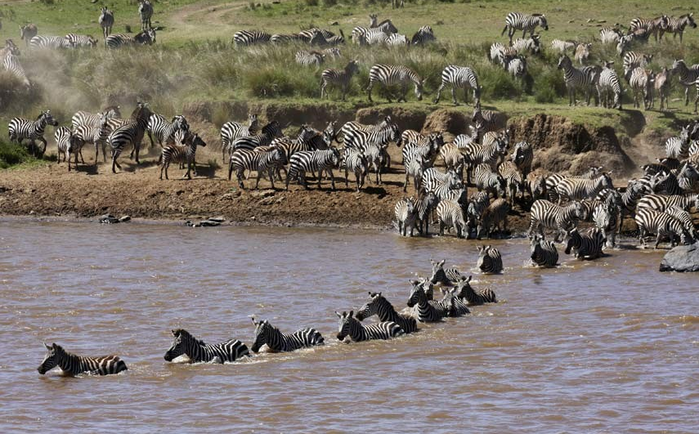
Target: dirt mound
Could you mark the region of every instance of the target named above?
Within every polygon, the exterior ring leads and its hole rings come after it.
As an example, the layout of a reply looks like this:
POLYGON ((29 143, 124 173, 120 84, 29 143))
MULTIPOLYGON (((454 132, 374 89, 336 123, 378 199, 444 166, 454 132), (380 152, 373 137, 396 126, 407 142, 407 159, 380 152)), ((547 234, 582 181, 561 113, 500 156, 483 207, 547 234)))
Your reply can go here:
POLYGON ((355 121, 365 124, 375 124, 381 122, 385 117, 390 115, 401 130, 411 129, 418 131, 422 129, 428 114, 427 110, 421 110, 409 109, 398 107, 386 107, 380 108, 376 107, 359 109, 356 113, 355 121))
POLYGON ((441 109, 435 111, 428 115, 422 127, 422 134, 428 134, 434 132, 450 132, 450 136, 445 138, 449 141, 449 138, 461 134, 468 133, 468 125, 470 125, 470 114, 454 109, 441 109))

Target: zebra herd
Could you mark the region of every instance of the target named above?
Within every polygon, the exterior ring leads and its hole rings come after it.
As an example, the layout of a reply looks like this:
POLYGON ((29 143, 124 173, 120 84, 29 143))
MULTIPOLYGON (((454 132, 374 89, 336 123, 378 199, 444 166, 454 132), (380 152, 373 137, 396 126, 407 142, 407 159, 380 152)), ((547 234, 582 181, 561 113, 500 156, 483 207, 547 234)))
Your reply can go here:
MULTIPOLYGON (((499 301, 491 288, 474 289, 471 285, 472 276, 463 276, 456 267, 444 268, 444 260, 436 262, 431 259, 432 271, 430 278, 420 277, 409 281, 411 287, 405 309, 399 313, 381 292, 369 292, 369 300, 356 311, 335 312, 338 318, 338 331, 335 338, 342 342, 361 342, 371 340, 387 340, 418 332, 418 324, 440 322, 449 317, 459 317, 470 313, 470 308, 499 301), (433 299, 437 285, 442 295, 441 301, 433 299), (371 324, 362 323, 368 318, 376 315, 378 321, 371 324)), ((252 316, 255 337, 253 344, 249 347, 237 338, 216 344, 209 344, 181 328, 172 330, 173 343, 163 356, 165 361, 172 362, 179 358, 189 363, 205 363, 220 364, 234 362, 248 357, 266 347, 267 352, 287 352, 324 345, 326 340, 316 328, 303 328, 289 334, 284 333, 267 320, 256 321, 252 316)), ((119 357, 114 355, 95 357, 80 356, 67 352, 60 344, 45 344, 47 353, 37 370, 42 376, 57 366, 65 376, 116 374, 128 370, 126 363, 119 357)))

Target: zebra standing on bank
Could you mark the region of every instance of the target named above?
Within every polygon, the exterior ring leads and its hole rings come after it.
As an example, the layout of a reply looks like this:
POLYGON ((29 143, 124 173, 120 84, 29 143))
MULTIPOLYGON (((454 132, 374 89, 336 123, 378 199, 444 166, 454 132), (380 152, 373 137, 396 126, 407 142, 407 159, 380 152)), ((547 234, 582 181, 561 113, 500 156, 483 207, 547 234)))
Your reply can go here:
POLYGON ((382 322, 365 326, 362 325, 359 320, 354 317, 353 311, 339 313, 335 312, 339 319, 339 328, 337 336, 338 340, 342 341, 349 336, 352 342, 359 342, 378 339, 385 340, 395 338, 405 334, 404 330, 397 323, 390 321, 382 322))
POLYGON ((367 158, 368 163, 376 173, 376 183, 381 185, 381 170, 388 159, 387 148, 390 141, 399 142, 401 137, 398 127, 393 123, 390 128, 373 132, 359 131, 355 131, 351 134, 344 137, 344 143, 346 148, 351 148, 361 151, 367 158))
POLYGON ((97 357, 90 357, 80 356, 67 352, 59 345, 55 343, 48 345, 43 343, 48 352, 41 364, 37 369, 42 376, 55 367, 59 367, 65 375, 73 376, 85 373, 87 374, 104 375, 117 374, 128 369, 124 361, 117 356, 113 355, 97 357))
POLYGON ((652 19, 635 18, 630 22, 629 33, 633 33, 638 30, 641 29, 645 30, 649 35, 652 34, 657 42, 660 33, 661 36, 663 32, 667 30, 670 23, 670 19, 666 14, 652 19))
POLYGON ((235 32, 233 37, 236 47, 247 46, 258 44, 262 44, 270 42, 271 35, 267 33, 262 31, 252 30, 240 30, 242 31, 235 32))
POLYGON ((690 210, 693 205, 699 213, 699 194, 675 195, 665 195, 652 193, 644 196, 638 200, 637 207, 638 210, 645 208, 651 209, 659 212, 663 212, 672 207, 675 206, 685 210, 690 210))
POLYGON ((107 141, 112 150, 112 172, 116 174, 116 168, 122 169, 117 160, 127 145, 132 145, 135 152, 135 160, 136 164, 140 164, 138 157, 142 140, 146 130, 150 116, 152 113, 147 104, 140 101, 131 116, 128 122, 112 131, 109 135, 107 141))
POLYGON ((257 171, 257 176, 255 189, 259 188, 259 182, 262 175, 266 173, 270 180, 272 188, 274 190, 274 176, 276 169, 282 166, 282 162, 285 161, 283 150, 273 145, 269 151, 262 152, 257 149, 253 150, 241 149, 234 151, 230 158, 228 177, 230 181, 234 171, 236 172, 239 188, 245 189, 243 182, 245 171, 257 171))
POLYGON ((8 126, 8 130, 9 140, 21 145, 23 140, 30 140, 33 151, 39 151, 35 144, 37 140, 44 144, 40 152, 34 152, 35 156, 41 158, 46 151, 47 143, 44 137, 44 132, 47 125, 58 126, 58 122, 53 117, 50 113, 50 110, 46 110, 39 115, 35 121, 30 120, 18 117, 12 119, 8 126))
POLYGON ((75 168, 77 169, 79 156, 83 164, 86 164, 82 156, 82 149, 84 142, 78 139, 74 134, 69 127, 62 126, 57 128, 54 134, 57 146, 57 163, 60 164, 62 154, 64 158, 64 161, 68 163, 68 171, 71 172, 71 154, 75 155, 75 168))
POLYGON ((108 125, 109 117, 111 112, 97 113, 98 119, 96 126, 92 121, 88 122, 81 122, 79 117, 76 123, 76 117, 81 113, 92 116, 92 114, 84 112, 78 112, 73 118, 73 129, 75 138, 81 143, 81 147, 87 144, 93 144, 95 148, 95 158, 94 163, 96 166, 99 153, 100 144, 102 146, 103 156, 103 160, 106 161, 106 149, 107 139, 110 131, 108 125))
POLYGON ((169 362, 180 356, 184 355, 188 357, 190 363, 196 363, 200 362, 209 363, 217 363, 222 364, 226 362, 233 362, 245 356, 249 356, 249 351, 247 346, 239 340, 232 339, 219 344, 207 344, 202 340, 196 338, 184 329, 171 330, 174 337, 174 342, 163 358, 169 362))
POLYGON ((541 52, 540 35, 536 34, 532 34, 530 38, 519 38, 514 41, 511 48, 518 54, 522 54, 526 52, 533 54, 537 54, 541 52))
POLYGON ((612 190, 613 184, 610 173, 603 173, 595 179, 575 178, 567 178, 562 180, 556 185, 555 189, 558 196, 558 204, 560 205, 564 198, 570 201, 579 200, 589 198, 593 198, 602 190, 607 188, 612 190))
POLYGON ((494 199, 496 199, 505 195, 505 180, 500 174, 493 171, 491 165, 487 163, 481 163, 475 167, 473 181, 479 191, 483 191, 493 195, 494 199))
POLYGON ((571 250, 577 259, 582 259, 591 260, 599 258, 603 256, 603 248, 606 240, 601 230, 595 227, 596 228, 591 228, 582 234, 580 234, 576 227, 567 233, 567 240, 565 252, 567 254, 571 254, 571 250))
POLYGON ((257 133, 259 126, 258 118, 257 114, 249 114, 248 119, 248 124, 247 126, 240 123, 231 121, 227 122, 221 127, 220 134, 222 146, 222 157, 225 161, 225 154, 227 151, 231 154, 233 150, 231 146, 236 139, 255 135, 257 133))
POLYGON ((484 236, 490 236, 494 229, 503 232, 507 232, 507 215, 511 207, 504 198, 494 200, 490 205, 488 205, 481 215, 480 221, 477 226, 477 239, 480 239, 484 236))
POLYGON ((524 195, 524 176, 513 161, 508 160, 501 163, 498 167, 498 172, 505 181, 505 191, 508 201, 511 206, 514 206, 515 197, 519 194, 523 199, 524 195))
POLYGON ((84 47, 93 48, 98 44, 98 40, 90 35, 82 35, 73 33, 69 33, 64 37, 64 41, 65 46, 72 48, 77 48, 84 47))
POLYGON ((524 141, 515 144, 513 151, 510 158, 525 179, 532 170, 533 158, 534 157, 533 148, 528 142, 524 141))
POLYGON ((606 108, 622 109, 622 90, 619 78, 616 72, 612 67, 613 61, 606 61, 596 83, 596 87, 600 103, 606 108), (610 104, 610 94, 613 95, 613 104, 610 104))
POLYGON ((24 26, 20 26, 20 39, 25 41, 25 46, 28 46, 30 41, 33 37, 37 35, 38 30, 35 24, 28 24, 24 26))
MULTIPOLYGON (((679 81, 685 88, 685 105, 689 105, 689 88, 699 80, 699 64, 688 67, 683 59, 673 61, 672 72, 677 75, 679 81)), ((696 101, 699 101, 699 87, 696 89, 697 95, 695 102, 696 107, 696 101)))
POLYGON ((283 333, 277 328, 271 325, 268 320, 256 321, 253 316, 252 321, 255 326, 255 340, 250 349, 254 354, 258 352, 264 344, 273 352, 287 352, 324 344, 324 339, 318 331, 312 328, 305 328, 288 335, 283 333))
POLYGON ((369 296, 371 300, 363 305, 354 316, 357 320, 361 321, 374 315, 377 315, 380 322, 393 322, 399 325, 405 334, 413 333, 418 330, 417 322, 414 317, 403 315, 398 313, 390 302, 383 296, 381 292, 376 293, 368 292, 369 296))
MULTIPOLYGON (((367 88, 368 98, 369 102, 373 102, 371 95, 374 85, 378 82, 386 87, 397 84, 401 86, 401 93, 397 100, 398 102, 402 101, 407 102, 406 97, 408 85, 411 83, 413 84, 415 93, 418 100, 422 100, 422 96, 424 80, 420 78, 418 74, 406 66, 398 65, 393 65, 377 64, 372 66, 369 72, 369 84, 367 88)), ((391 98, 387 97, 389 103, 392 102, 391 98)))
POLYGON ((528 31, 532 36, 537 26, 538 26, 547 31, 548 29, 548 25, 547 20, 544 14, 534 14, 530 15, 514 12, 510 12, 506 17, 505 22, 505 26, 501 33, 501 37, 507 31, 510 44, 512 44, 512 38, 517 30, 522 30, 522 38, 525 38, 528 31))
POLYGON ((335 69, 332 68, 324 70, 321 75, 321 88, 320 97, 323 98, 326 93, 326 89, 328 85, 339 86, 341 90, 342 97, 341 98, 344 102, 349 88, 352 76, 359 72, 359 66, 357 60, 350 60, 343 70, 335 69))
POLYGON ((674 136, 667 139, 665 143, 666 155, 670 158, 684 159, 688 157, 689 151, 689 145, 691 140, 690 125, 687 125, 681 129, 679 136, 674 136))
POLYGON ((436 208, 439 224, 439 230, 440 236, 443 236, 445 228, 451 229, 452 227, 456 229, 457 238, 464 238, 468 233, 468 231, 463 209, 460 203, 455 200, 450 200, 448 199, 440 201, 436 208))
POLYGON ((666 29, 661 29, 659 34, 661 40, 665 32, 673 34, 673 41, 679 33, 680 38, 680 42, 682 42, 684 30, 688 26, 691 28, 697 28, 697 25, 693 17, 693 13, 691 13, 682 15, 678 18, 672 17, 669 18, 669 23, 666 29))
POLYGON ((528 236, 532 236, 535 230, 543 237, 543 232, 544 228, 550 228, 556 231, 555 241, 558 241, 560 235, 566 235, 568 231, 576 226, 578 220, 582 220, 585 216, 583 207, 580 202, 574 201, 564 207, 559 206, 547 200, 539 199, 534 202, 530 211, 530 225, 528 231, 528 236))
POLYGON ((6 40, 5 48, 0 50, 0 58, 2 61, 2 66, 6 71, 20 80, 25 87, 30 87, 31 84, 22 65, 18 58, 19 52, 18 48, 11 39, 6 40))
POLYGON ((472 279, 472 275, 467 278, 463 276, 456 282, 457 297, 465 301, 468 306, 482 305, 489 303, 497 303, 497 297, 494 291, 489 288, 485 288, 480 290, 476 290, 469 284, 472 279))
POLYGON ((559 257, 555 244, 553 242, 545 240, 536 233, 531 239, 530 247, 532 264, 544 268, 551 268, 556 267, 559 257))
POLYGON ((412 237, 417 221, 417 217, 418 217, 416 204, 413 197, 399 199, 394 208, 394 212, 399 233, 402 236, 408 236, 412 237))
POLYGON ((660 100, 660 110, 669 109, 669 97, 671 89, 670 87, 671 83, 671 71, 667 67, 663 67, 661 72, 657 73, 655 77, 654 88, 655 92, 660 100))
POLYGON ((289 167, 286 180, 286 189, 288 191, 289 183, 292 179, 297 180, 304 188, 308 189, 306 181, 306 172, 317 172, 318 188, 321 189, 321 182, 324 170, 330 175, 331 181, 331 189, 335 190, 334 176, 332 169, 338 167, 340 160, 339 150, 332 148, 327 150, 305 151, 300 151, 296 153, 289 158, 289 167))
POLYGON ((483 274, 497 274, 502 273, 503 269, 502 258, 499 250, 489 245, 487 246, 478 246, 479 255, 476 264, 483 274))
POLYGON ((650 109, 652 103, 653 97, 652 91, 654 86, 654 73, 651 71, 641 67, 636 67, 631 73, 628 81, 634 96, 634 108, 640 108, 639 94, 643 94, 644 110, 650 109))
POLYGON ((567 40, 553 39, 550 45, 552 50, 559 52, 560 54, 564 54, 566 51, 574 49, 576 46, 576 42, 567 40))
POLYGON ((651 63, 654 56, 652 55, 643 54, 632 51, 629 51, 624 54, 623 59, 623 67, 625 79, 629 81, 631 72, 635 69, 639 67, 645 68, 647 66, 651 63))
POLYGON ((429 301, 425 290, 424 285, 428 283, 423 277, 418 280, 411 280, 412 287, 407 304, 408 307, 413 308, 413 316, 420 322, 438 322, 448 315, 449 308, 437 302, 429 301))
POLYGON ((429 280, 430 284, 434 285, 438 284, 446 286, 453 286, 462 276, 458 269, 456 267, 452 267, 444 268, 445 260, 443 260, 436 262, 432 259, 430 259, 432 267, 432 274, 429 280))
POLYGON ((113 12, 103 5, 98 21, 99 24, 102 29, 105 42, 105 47, 107 44, 107 39, 110 35, 115 21, 113 12))
POLYGON ((409 183, 409 179, 412 178, 415 190, 420 191, 421 187, 421 183, 422 177, 426 168, 424 157, 420 156, 416 156, 407 161, 404 161, 405 171, 405 180, 403 190, 405 192, 407 191, 407 187, 409 183))
POLYGON ((585 93, 587 105, 589 105, 591 93, 591 91, 596 81, 596 76, 589 72, 573 67, 571 59, 566 54, 560 57, 558 64, 558 69, 564 70, 564 79, 569 97, 569 106, 572 106, 576 104, 575 95, 576 90, 580 89, 585 93))
POLYGON ((436 41, 436 38, 434 34, 433 29, 429 26, 423 26, 418 29, 418 31, 412 36, 411 41, 411 45, 424 45, 428 43, 436 41))
POLYGON ((471 68, 454 65, 448 65, 442 72, 441 78, 442 80, 440 87, 438 88, 437 95, 434 101, 435 104, 439 103, 442 91, 447 85, 451 86, 452 97, 454 105, 458 105, 456 97, 456 88, 464 88, 464 102, 468 105, 468 88, 472 88, 473 94, 474 104, 479 104, 482 86, 479 86, 477 75, 471 68))
POLYGON ((515 79, 523 80, 527 73, 527 67, 526 56, 519 55, 511 58, 506 58, 506 69, 511 76, 515 79))
POLYGON ((246 149, 253 150, 258 147, 271 145, 275 139, 280 138, 284 136, 282 129, 277 121, 273 120, 261 128, 260 132, 253 136, 246 136, 237 138, 230 144, 228 146, 229 154, 239 149, 246 149))
POLYGON ((342 157, 342 164, 345 169, 345 178, 346 188, 349 184, 349 172, 354 173, 357 186, 356 190, 358 193, 363 186, 365 179, 369 169, 369 165, 367 157, 362 151, 350 148, 345 148, 342 157))
POLYGON ((139 17, 141 22, 142 32, 152 28, 151 21, 154 12, 153 7, 150 0, 139 0, 139 5, 138 9, 139 17))
POLYGON ((162 149, 161 156, 161 166, 160 179, 162 180, 163 170, 168 180, 168 169, 171 162, 187 163, 187 171, 183 176, 183 178, 191 179, 191 171, 197 176, 196 161, 196 153, 197 147, 205 147, 206 143, 198 134, 192 133, 188 130, 180 130, 184 135, 183 145, 173 143, 166 146, 162 149))
POLYGON ((451 191, 461 188, 463 185, 459 177, 455 171, 448 171, 445 173, 440 172, 436 169, 430 168, 424 171, 421 183, 422 190, 426 193, 433 192, 435 196, 441 200, 449 198, 451 195, 451 191))
POLYGON ((152 145, 154 144, 153 135, 161 147, 166 143, 173 142, 175 135, 178 131, 189 131, 189 125, 186 119, 183 115, 177 115, 172 118, 172 121, 168 121, 164 116, 157 114, 151 114, 148 121, 147 130, 152 145))
POLYGON ((503 128, 506 128, 507 118, 503 113, 490 110, 482 110, 480 104, 476 104, 473 114, 471 119, 477 130, 480 137, 487 132, 496 131, 503 128))

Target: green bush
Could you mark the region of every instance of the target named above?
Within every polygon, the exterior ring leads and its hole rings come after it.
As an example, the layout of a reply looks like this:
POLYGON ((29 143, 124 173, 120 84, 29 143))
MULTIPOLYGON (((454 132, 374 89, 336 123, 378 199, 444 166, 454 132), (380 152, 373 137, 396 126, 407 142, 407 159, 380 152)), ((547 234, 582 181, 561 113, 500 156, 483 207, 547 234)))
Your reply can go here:
POLYGON ((4 169, 14 165, 20 164, 34 159, 28 152, 26 148, 20 145, 13 143, 8 143, 0 141, 0 169, 4 169))

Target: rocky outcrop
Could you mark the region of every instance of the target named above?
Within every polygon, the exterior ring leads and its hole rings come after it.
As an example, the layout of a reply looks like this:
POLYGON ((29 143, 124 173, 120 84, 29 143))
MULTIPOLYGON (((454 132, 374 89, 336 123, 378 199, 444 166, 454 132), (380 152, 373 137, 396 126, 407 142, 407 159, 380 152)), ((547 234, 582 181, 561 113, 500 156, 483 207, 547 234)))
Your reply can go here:
POLYGON ((659 268, 661 272, 667 271, 690 272, 699 272, 699 242, 695 242, 694 244, 677 246, 667 252, 662 261, 659 268))

